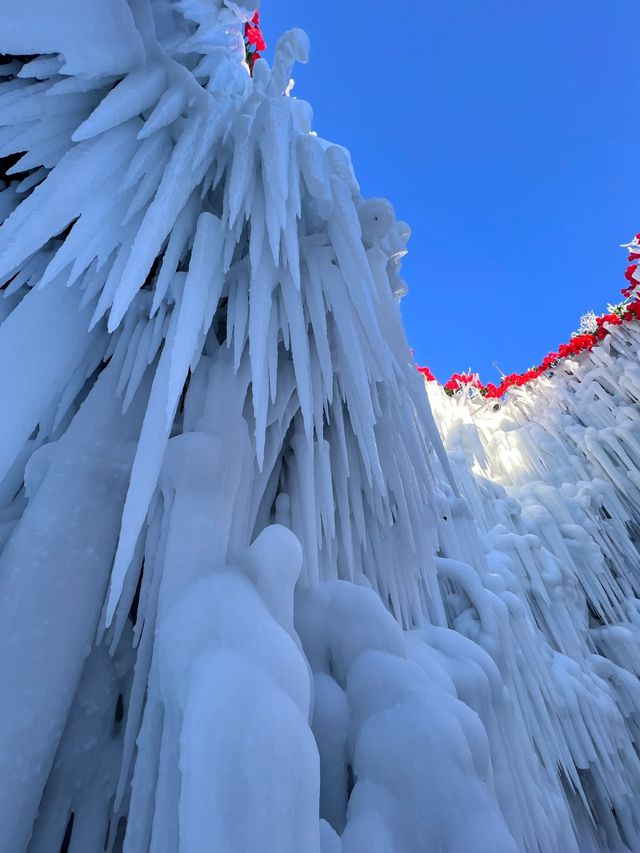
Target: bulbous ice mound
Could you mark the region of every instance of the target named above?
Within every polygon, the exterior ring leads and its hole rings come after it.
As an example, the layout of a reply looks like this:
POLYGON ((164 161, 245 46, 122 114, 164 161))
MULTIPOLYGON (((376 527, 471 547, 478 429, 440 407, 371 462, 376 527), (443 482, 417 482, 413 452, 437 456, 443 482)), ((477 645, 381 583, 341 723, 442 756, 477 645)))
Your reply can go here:
MULTIPOLYGON (((310 105, 289 96, 292 65, 308 58, 307 36, 293 29, 279 41, 272 67, 258 59, 249 75, 241 33, 256 4, 214 0, 114 0, 106 6, 96 0, 0 0, 0 222, 0 703, 0 851, 299 853, 571 851, 586 837, 602 850, 635 846, 639 829, 625 804, 638 778, 636 763, 619 755, 629 743, 632 689, 602 717, 616 738, 591 741, 601 763, 575 747, 581 737, 547 725, 553 696, 541 686, 548 670, 536 667, 524 692, 516 675, 536 633, 494 575, 486 576, 483 550, 467 505, 460 495, 402 331, 397 298, 406 291, 399 270, 409 232, 385 200, 362 198, 347 151, 314 135, 310 105), (439 514, 455 517, 455 543, 438 532, 439 514), (589 831, 590 809, 603 827, 589 831)), ((591 732, 600 724, 590 706, 591 732)))

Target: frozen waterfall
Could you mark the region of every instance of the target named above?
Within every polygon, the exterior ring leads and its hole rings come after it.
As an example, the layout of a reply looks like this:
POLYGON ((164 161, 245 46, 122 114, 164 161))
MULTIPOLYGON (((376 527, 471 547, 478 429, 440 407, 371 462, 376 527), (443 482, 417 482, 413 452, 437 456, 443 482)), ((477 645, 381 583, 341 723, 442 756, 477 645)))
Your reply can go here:
POLYGON ((308 60, 308 39, 297 29, 282 36, 272 61, 245 62, 244 25, 254 15, 256 0, 108 0, 0 0, 0 748, 0 853, 474 853, 640 851, 639 653, 640 375, 637 331, 620 329, 587 357, 488 412, 477 399, 449 399, 432 387, 427 398, 402 330, 398 302, 406 288, 399 271, 409 232, 385 200, 362 198, 348 152, 314 135, 310 105, 290 96, 292 64, 308 60))

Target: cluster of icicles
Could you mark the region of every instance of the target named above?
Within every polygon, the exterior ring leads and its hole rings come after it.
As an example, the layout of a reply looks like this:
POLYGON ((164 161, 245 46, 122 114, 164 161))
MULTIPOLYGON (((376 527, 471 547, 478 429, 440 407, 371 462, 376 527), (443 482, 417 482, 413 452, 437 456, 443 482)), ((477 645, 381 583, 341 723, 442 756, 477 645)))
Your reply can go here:
POLYGON ((307 39, 299 30, 282 36, 271 68, 260 58, 247 73, 243 33, 257 3, 213 0, 60 1, 42 5, 32 23, 22 9, 4 11, 0 95, 0 155, 6 173, 0 189, 0 619, 0 849, 18 853, 409 853, 500 853, 640 850, 640 821, 633 803, 640 781, 635 741, 640 700, 637 678, 638 395, 640 378, 634 330, 617 328, 575 373, 539 386, 544 419, 516 398, 502 432, 484 433, 470 401, 433 400, 451 454, 446 453, 401 327, 397 298, 406 290, 399 273, 409 231, 384 200, 362 200, 347 152, 312 134, 310 105, 289 97, 292 63, 307 58, 307 39))
MULTIPOLYGON (((504 601, 501 630, 509 639, 499 651, 516 657, 507 668, 497 659, 546 769, 558 777, 569 799, 579 851, 640 849, 635 801, 639 769, 637 743, 640 703, 640 599, 640 472, 640 327, 629 323, 611 329, 606 339, 588 353, 564 360, 552 373, 523 389, 513 389, 503 403, 476 395, 447 395, 436 383, 426 382, 429 399, 465 502, 464 513, 472 516, 484 557, 445 523, 440 537, 446 553, 478 569, 481 585, 504 601), (551 743, 553 758, 544 756, 551 743)), ((470 613, 453 589, 455 627, 472 637, 485 620, 480 609, 470 613)), ((550 842, 540 850, 557 848, 550 842)))

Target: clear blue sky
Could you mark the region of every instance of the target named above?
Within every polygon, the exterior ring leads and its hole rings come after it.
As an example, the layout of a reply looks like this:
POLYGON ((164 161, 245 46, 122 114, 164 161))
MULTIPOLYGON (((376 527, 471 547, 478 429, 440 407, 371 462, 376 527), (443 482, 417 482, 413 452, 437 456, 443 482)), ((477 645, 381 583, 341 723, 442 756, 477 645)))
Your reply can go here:
POLYGON ((269 58, 282 31, 297 25, 308 31, 312 44, 311 63, 295 68, 295 94, 313 104, 317 133, 349 147, 364 196, 387 196, 413 232, 403 270, 411 291, 402 304, 408 338, 420 363, 430 365, 443 381, 451 372, 473 367, 485 381, 495 381, 494 360, 505 373, 524 370, 569 336, 584 311, 605 309, 607 301, 618 301, 626 257, 618 245, 640 230, 640 192, 636 178, 640 161, 640 54, 637 43, 637 7, 633 0, 535 0, 393 0, 262 0, 261 11, 269 58))

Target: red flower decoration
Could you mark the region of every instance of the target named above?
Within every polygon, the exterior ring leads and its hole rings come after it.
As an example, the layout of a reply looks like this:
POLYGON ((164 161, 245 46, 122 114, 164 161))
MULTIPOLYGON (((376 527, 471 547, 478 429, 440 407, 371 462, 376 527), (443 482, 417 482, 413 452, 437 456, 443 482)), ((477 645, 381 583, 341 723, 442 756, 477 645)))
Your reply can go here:
POLYGON ((249 66, 250 72, 253 73, 253 66, 256 60, 261 58, 260 51, 265 50, 267 46, 259 26, 260 20, 259 13, 257 9, 251 21, 245 24, 244 36, 246 55, 246 61, 249 66))
MULTIPOLYGON (((499 387, 492 383, 485 386, 480 381, 478 375, 470 372, 466 374, 454 373, 443 387, 446 393, 450 396, 462 389, 472 387, 476 389, 484 396, 490 399, 501 398, 506 391, 515 386, 521 387, 538 378, 563 359, 592 350, 595 345, 609 335, 610 331, 606 326, 619 326, 624 322, 640 319, 640 297, 616 307, 615 312, 610 312, 596 318, 596 331, 592 333, 575 334, 569 342, 560 345, 557 352, 551 352, 546 355, 539 366, 531 368, 521 374, 513 373, 504 377, 499 387)), ((631 262, 624 274, 630 285, 620 291, 628 300, 640 285, 640 281, 633 277, 640 267, 640 252, 630 252, 627 260, 631 262)), ((418 371, 424 375, 427 381, 437 381, 428 367, 417 367, 418 371)), ((634 248, 640 248, 640 233, 638 233, 633 243, 634 248)))
POLYGON ((436 378, 428 367, 416 366, 417 371, 423 375, 426 381, 437 381, 436 378))
POLYGON ((253 45, 256 51, 262 51, 266 49, 266 44, 259 28, 257 27, 250 27, 248 24, 245 33, 245 38, 249 45, 253 45))

